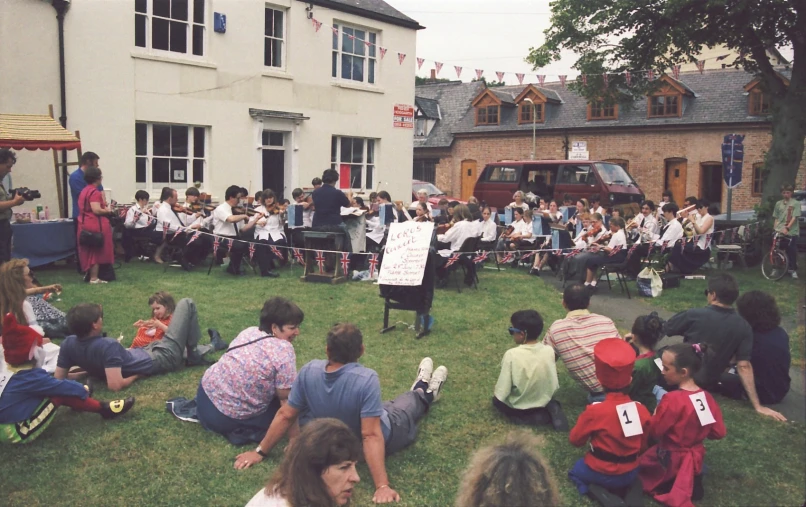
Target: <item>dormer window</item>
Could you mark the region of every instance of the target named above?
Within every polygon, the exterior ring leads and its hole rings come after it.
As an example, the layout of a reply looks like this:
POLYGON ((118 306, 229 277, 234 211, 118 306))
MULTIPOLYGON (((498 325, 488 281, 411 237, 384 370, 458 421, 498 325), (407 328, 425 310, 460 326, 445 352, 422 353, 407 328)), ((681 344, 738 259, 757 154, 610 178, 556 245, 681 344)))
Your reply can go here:
POLYGON ((681 82, 667 75, 662 75, 659 79, 659 88, 655 92, 648 96, 647 111, 647 118, 662 118, 681 117, 682 113, 684 96, 694 98, 695 93, 681 82))
POLYGON ((603 101, 596 101, 588 104, 588 120, 614 120, 618 119, 618 104, 608 104, 603 101))
POLYGON ((515 97, 514 101, 518 106, 518 124, 544 123, 546 118, 548 103, 560 103, 556 96, 550 93, 554 93, 544 89, 540 89, 535 86, 530 84, 525 86, 523 90, 515 97))
POLYGON ((541 123, 544 121, 543 109, 544 104, 535 102, 534 104, 525 101, 520 103, 519 116, 519 123, 523 124, 536 122, 541 123))
POLYGON ((481 106, 476 108, 476 125, 499 125, 499 112, 500 106, 496 105, 490 105, 488 106, 481 106))
POLYGON ((766 94, 757 88, 749 93, 749 114, 752 116, 760 116, 769 114, 769 102, 766 94))

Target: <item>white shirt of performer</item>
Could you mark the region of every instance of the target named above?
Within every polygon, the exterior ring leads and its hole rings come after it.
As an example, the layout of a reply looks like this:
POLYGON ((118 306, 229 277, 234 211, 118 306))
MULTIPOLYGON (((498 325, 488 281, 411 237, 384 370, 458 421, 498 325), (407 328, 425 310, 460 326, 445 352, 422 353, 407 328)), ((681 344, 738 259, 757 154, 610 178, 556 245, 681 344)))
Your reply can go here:
POLYGON ((160 207, 157 213, 157 222, 155 230, 158 232, 163 232, 165 223, 169 223, 168 230, 170 232, 175 232, 180 227, 185 227, 184 223, 181 220, 178 213, 175 213, 170 205, 164 202, 160 207))
POLYGON ((710 214, 706 213, 706 214, 698 218, 697 223, 698 227, 702 228, 707 219, 711 219, 710 227, 706 230, 702 232, 698 239, 697 243, 697 247, 704 250, 711 245, 707 245, 707 234, 712 234, 714 230, 714 222, 710 214))
POLYGON ((466 239, 472 237, 476 237, 478 233, 476 224, 470 221, 462 220, 453 225, 446 233, 438 236, 438 240, 445 243, 450 243, 451 247, 449 251, 454 252, 459 250, 466 239))
POLYGON ((522 236, 518 239, 527 243, 533 243, 535 239, 533 231, 533 222, 527 222, 522 219, 517 221, 513 224, 514 228, 513 232, 521 235, 522 236))
MULTIPOLYGON (((255 228, 255 237, 259 240, 267 240, 270 238, 274 242, 286 239, 280 212, 273 214, 269 214, 265 217, 258 215, 252 216, 251 222, 257 221, 255 228)), ((263 205, 256 208, 257 212, 265 213, 266 209, 263 205)))
POLYGON ((620 229, 618 232, 614 233, 609 241, 607 246, 611 249, 618 246, 619 247, 624 248, 627 246, 627 242, 626 235, 623 229, 620 229))
POLYGON ((215 235, 234 237, 238 236, 235 222, 227 222, 227 218, 233 215, 232 208, 227 202, 224 202, 214 209, 212 216, 214 217, 214 227, 213 231, 215 235))
MULTIPOLYGON (((378 244, 380 244, 388 227, 387 225, 382 224, 379 217, 374 217, 367 221, 368 232, 366 233, 366 237, 378 244)), ((393 204, 392 210, 393 218, 393 223, 398 222, 399 216, 397 208, 393 204)), ((380 203, 383 204, 390 204, 388 203, 380 203)))
POLYGON ((677 220, 673 220, 668 223, 662 236, 661 236, 655 241, 655 245, 662 246, 664 242, 668 242, 666 246, 670 248, 683 237, 683 228, 681 223, 677 220))
POLYGON ((128 229, 139 229, 147 227, 149 223, 149 219, 154 219, 148 215, 147 207, 142 208, 136 203, 128 209, 124 222, 124 227, 128 229), (140 213, 136 221, 134 219, 135 213, 140 213))
POLYGON ((481 236, 481 241, 486 242, 495 241, 497 238, 497 227, 495 223, 492 219, 489 219, 484 221, 478 222, 478 227, 477 225, 478 232, 481 236))

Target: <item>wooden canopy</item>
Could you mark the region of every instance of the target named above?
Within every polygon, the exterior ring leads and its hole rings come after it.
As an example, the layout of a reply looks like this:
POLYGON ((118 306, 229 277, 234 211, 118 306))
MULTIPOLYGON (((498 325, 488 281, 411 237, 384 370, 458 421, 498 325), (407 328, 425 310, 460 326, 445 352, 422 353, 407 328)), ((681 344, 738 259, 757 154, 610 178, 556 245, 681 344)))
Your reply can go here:
POLYGON ((65 129, 55 119, 48 115, 0 114, 0 148, 11 148, 17 150, 49 150, 53 149, 60 150, 69 150, 80 149, 81 145, 80 139, 73 133, 65 129))

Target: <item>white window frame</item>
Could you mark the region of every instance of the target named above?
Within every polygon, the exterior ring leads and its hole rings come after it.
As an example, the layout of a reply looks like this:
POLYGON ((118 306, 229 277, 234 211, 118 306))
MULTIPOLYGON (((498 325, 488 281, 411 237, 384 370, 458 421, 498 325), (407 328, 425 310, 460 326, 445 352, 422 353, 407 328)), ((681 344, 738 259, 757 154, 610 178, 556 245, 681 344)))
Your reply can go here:
POLYGON ((288 31, 288 9, 283 7, 267 3, 264 9, 264 28, 263 35, 264 47, 263 66, 267 69, 284 71, 287 67, 286 63, 288 31), (283 17, 282 26, 283 37, 269 36, 265 34, 265 11, 269 9, 282 13, 283 17), (281 49, 280 54, 281 62, 281 66, 266 65, 265 40, 270 39, 281 42, 281 49))
MULTIPOLYGON (((355 186, 351 184, 348 188, 355 190, 371 190, 372 186, 376 184, 378 175, 377 171, 378 155, 378 151, 380 139, 374 138, 366 138, 347 136, 339 136, 333 135, 331 142, 331 167, 341 174, 340 166, 346 164, 360 167, 361 171, 359 186, 355 186), (342 161, 342 141, 347 139, 354 141, 359 140, 363 141, 362 145, 361 162, 347 161, 342 161), (368 160, 368 151, 371 144, 372 148, 371 151, 372 157, 372 162, 368 160), (373 175, 368 182, 367 180, 368 171, 373 175)), ((338 188, 344 188, 339 181, 338 188)))
POLYGON ((347 24, 334 23, 334 27, 339 34, 333 33, 331 49, 332 61, 331 75, 334 80, 351 83, 359 83, 369 86, 377 86, 379 79, 380 62, 379 58, 380 32, 378 31, 347 24), (364 58, 362 80, 358 80, 342 77, 342 63, 345 56, 364 58), (350 42, 361 45, 363 53, 356 53, 354 48, 352 53, 343 51, 344 46, 350 42), (354 35, 355 31, 363 32, 365 38, 360 40, 357 36, 354 40, 349 40, 349 35, 354 35), (370 61, 374 61, 373 81, 369 82, 370 61), (368 40, 372 43, 368 48, 364 42, 368 40), (335 62, 335 69, 332 67, 335 62))
POLYGON ((208 52, 208 27, 211 23, 210 0, 204 0, 204 23, 195 22, 195 0, 187 0, 188 8, 188 20, 173 19, 154 15, 154 0, 140 0, 146 2, 146 13, 135 11, 135 24, 139 23, 138 18, 145 17, 145 46, 138 46, 135 39, 134 49, 150 54, 198 60, 204 60, 208 52), (183 23, 187 25, 186 36, 186 47, 187 51, 183 53, 164 49, 153 48, 153 19, 159 19, 171 22, 183 23), (201 27, 202 33, 202 55, 193 54, 193 37, 194 27, 201 27))
POLYGON ((202 161, 203 166, 201 191, 209 180, 210 138, 211 127, 202 125, 191 125, 156 122, 137 121, 134 125, 141 124, 146 125, 146 155, 136 154, 136 160, 142 158, 146 159, 146 182, 138 182, 135 173, 136 188, 145 190, 152 194, 160 191, 162 187, 167 186, 179 190, 196 185, 193 177, 194 171, 194 161, 202 161), (153 129, 155 125, 177 128, 188 128, 188 135, 187 156, 183 157, 154 155, 153 136, 153 129), (156 158, 181 159, 187 160, 185 182, 173 182, 173 175, 169 168, 169 182, 153 182, 153 160, 156 158), (195 156, 195 128, 204 128, 204 157, 195 156))

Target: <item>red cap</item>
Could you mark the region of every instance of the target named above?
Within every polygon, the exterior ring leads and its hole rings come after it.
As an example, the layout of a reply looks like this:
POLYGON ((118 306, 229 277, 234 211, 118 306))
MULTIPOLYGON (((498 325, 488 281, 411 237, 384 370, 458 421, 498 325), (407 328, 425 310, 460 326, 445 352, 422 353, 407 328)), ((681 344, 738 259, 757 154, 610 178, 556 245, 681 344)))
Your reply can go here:
POLYGON ((594 347, 594 360, 596 375, 603 388, 612 390, 624 388, 630 384, 636 356, 634 349, 625 340, 614 338, 600 340, 594 347))
POLYGON ((34 343, 43 346, 43 336, 28 326, 23 326, 19 325, 16 318, 12 313, 7 313, 3 320, 2 342, 5 360, 9 365, 16 366, 20 365, 32 359, 31 351, 34 343))

